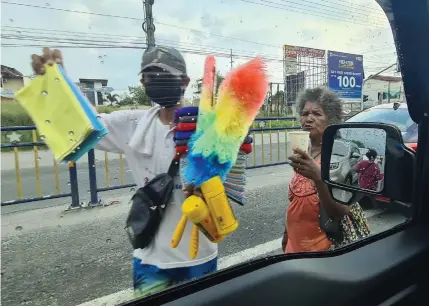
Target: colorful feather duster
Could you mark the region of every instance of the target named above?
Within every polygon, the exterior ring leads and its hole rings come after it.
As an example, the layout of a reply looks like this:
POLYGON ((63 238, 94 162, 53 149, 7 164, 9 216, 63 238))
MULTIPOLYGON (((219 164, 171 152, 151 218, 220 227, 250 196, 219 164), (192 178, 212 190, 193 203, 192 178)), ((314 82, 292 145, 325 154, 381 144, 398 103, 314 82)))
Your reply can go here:
POLYGON ((216 74, 214 57, 208 57, 206 61, 198 117, 197 129, 188 142, 187 164, 184 175, 185 180, 198 187, 204 182, 216 176, 220 177, 224 182, 230 169, 236 162, 241 144, 245 138, 252 123, 262 105, 268 89, 268 84, 265 64, 260 58, 256 58, 230 72, 223 81, 219 90, 216 105, 213 95, 216 74))

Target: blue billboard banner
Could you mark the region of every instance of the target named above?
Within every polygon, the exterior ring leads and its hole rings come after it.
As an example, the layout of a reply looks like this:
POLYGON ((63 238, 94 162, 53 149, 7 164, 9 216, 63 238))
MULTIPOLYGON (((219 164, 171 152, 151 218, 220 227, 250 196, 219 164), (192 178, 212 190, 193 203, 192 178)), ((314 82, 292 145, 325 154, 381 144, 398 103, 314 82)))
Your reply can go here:
POLYGON ((362 93, 362 88, 364 76, 363 63, 363 55, 350 54, 332 51, 328 51, 328 85, 329 89, 337 94, 340 98, 347 99, 361 99, 362 93))

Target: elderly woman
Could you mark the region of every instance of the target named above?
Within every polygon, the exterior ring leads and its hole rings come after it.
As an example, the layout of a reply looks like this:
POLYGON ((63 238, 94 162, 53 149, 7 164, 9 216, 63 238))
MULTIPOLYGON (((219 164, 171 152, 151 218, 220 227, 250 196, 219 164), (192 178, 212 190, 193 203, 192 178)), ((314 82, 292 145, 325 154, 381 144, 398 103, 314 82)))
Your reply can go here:
POLYGON ((290 203, 287 208, 286 217, 286 225, 282 245, 284 253, 322 251, 331 249, 346 242, 352 241, 369 234, 369 229, 361 208, 357 203, 349 206, 338 203, 332 197, 326 184, 322 181, 321 174, 320 159, 323 133, 327 126, 331 124, 342 123, 342 102, 335 94, 323 88, 306 89, 299 97, 297 103, 297 109, 303 130, 308 131, 312 148, 309 153, 294 148, 294 155, 288 158, 295 172, 289 185, 289 199, 290 203), (341 229, 348 229, 348 224, 351 229, 344 233, 342 241, 333 241, 320 227, 320 212, 321 208, 334 220, 341 222, 341 229))

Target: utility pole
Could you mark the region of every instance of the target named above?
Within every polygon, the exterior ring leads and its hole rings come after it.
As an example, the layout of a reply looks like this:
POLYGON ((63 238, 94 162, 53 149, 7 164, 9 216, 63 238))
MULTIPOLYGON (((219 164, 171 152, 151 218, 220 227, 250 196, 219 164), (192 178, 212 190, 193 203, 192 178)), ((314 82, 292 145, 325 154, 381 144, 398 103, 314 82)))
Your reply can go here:
POLYGON ((232 49, 230 49, 230 67, 232 70, 233 66, 233 61, 234 63, 233 58, 232 49))
POLYGON ((387 99, 388 100, 387 103, 390 103, 390 95, 391 83, 389 80, 388 84, 388 88, 387 99))
POLYGON ((142 25, 142 30, 146 33, 146 37, 147 49, 151 48, 155 46, 155 27, 153 21, 152 7, 154 3, 154 0, 142 0, 145 18, 145 20, 142 25))

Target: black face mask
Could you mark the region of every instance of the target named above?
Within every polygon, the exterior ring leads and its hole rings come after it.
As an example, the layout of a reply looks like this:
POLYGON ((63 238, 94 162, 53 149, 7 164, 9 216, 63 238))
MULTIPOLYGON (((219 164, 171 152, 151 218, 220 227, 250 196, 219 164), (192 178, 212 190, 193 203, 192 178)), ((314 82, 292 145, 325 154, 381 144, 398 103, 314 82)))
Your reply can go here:
POLYGON ((145 82, 145 90, 147 95, 153 102, 158 104, 163 107, 168 108, 175 107, 179 103, 184 91, 181 87, 181 81, 180 77, 169 75, 155 75, 148 78, 145 82))

